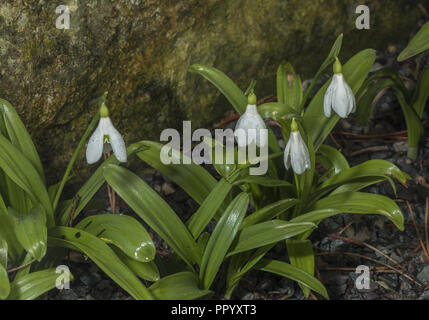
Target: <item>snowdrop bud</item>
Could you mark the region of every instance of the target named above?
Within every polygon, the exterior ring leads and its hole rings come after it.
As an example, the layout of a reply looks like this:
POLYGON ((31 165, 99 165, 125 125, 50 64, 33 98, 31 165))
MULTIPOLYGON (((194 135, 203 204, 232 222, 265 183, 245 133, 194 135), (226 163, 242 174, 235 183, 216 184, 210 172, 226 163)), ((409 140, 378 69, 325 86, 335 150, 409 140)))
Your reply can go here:
POLYGON ((349 114, 355 112, 356 107, 356 103, 354 94, 349 86, 346 82, 342 73, 342 66, 337 57, 333 67, 334 74, 331 82, 325 94, 324 99, 324 112, 326 117, 330 117, 332 108, 341 118, 346 118, 349 114))
POLYGON ((291 132, 290 137, 285 149, 284 158, 284 163, 287 170, 292 166, 293 171, 297 174, 301 174, 311 167, 309 152, 307 147, 299 131, 298 126, 294 118, 292 119, 291 132))
POLYGON ((99 111, 100 113, 100 120, 98 125, 92 136, 90 138, 87 147, 86 153, 86 157, 88 164, 93 164, 100 160, 102 156, 103 152, 109 152, 112 150, 117 159, 121 162, 127 162, 127 156, 125 143, 120 133, 116 130, 111 121, 109 117, 109 112, 107 107, 103 101, 99 111))
POLYGON ((248 104, 245 112, 239 119, 236 125, 234 134, 239 147, 243 147, 255 142, 257 146, 262 148, 267 144, 268 140, 268 131, 264 121, 258 112, 256 104, 257 100, 255 93, 251 93, 248 98, 248 104))

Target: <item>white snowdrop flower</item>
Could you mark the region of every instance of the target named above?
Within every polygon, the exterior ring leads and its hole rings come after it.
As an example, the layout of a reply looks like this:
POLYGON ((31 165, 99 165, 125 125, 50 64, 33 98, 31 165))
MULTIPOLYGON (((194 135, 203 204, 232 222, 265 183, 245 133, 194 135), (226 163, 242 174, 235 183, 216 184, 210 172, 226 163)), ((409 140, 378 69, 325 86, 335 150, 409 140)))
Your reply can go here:
POLYGON ((111 121, 109 117, 109 113, 107 108, 105 104, 103 103, 100 109, 100 120, 98 125, 96 129, 89 140, 86 151, 86 157, 88 164, 93 164, 100 160, 102 156, 103 152, 109 152, 110 147, 116 157, 120 162, 127 162, 127 156, 125 143, 120 133, 116 130, 111 121))
POLYGON ((334 74, 331 82, 325 94, 324 99, 324 112, 328 119, 331 115, 331 109, 333 109, 341 118, 345 118, 351 113, 355 112, 356 108, 356 104, 355 97, 350 87, 346 82, 342 73, 342 68, 341 64, 337 57, 333 66, 334 74))
POLYGON ((234 133, 237 143, 239 147, 244 147, 254 142, 255 142, 258 147, 262 148, 267 144, 268 140, 268 131, 264 121, 258 112, 256 104, 257 99, 255 94, 251 93, 248 98, 248 104, 245 113, 241 115, 236 125, 234 133))
POLYGON ((289 169, 291 164, 293 171, 297 174, 301 174, 311 167, 309 152, 307 147, 300 133, 295 119, 292 119, 291 132, 288 143, 287 143, 284 154, 284 162, 286 169, 289 169))

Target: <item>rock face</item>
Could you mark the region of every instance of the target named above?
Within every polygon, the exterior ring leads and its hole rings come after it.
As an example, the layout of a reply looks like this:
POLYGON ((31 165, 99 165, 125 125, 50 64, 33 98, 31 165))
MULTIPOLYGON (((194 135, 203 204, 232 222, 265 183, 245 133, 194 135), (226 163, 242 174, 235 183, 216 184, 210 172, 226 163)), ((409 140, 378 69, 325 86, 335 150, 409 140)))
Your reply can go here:
POLYGON ((387 1, 379 0, 367 1, 371 12, 371 30, 359 30, 355 29, 355 19, 360 15, 355 13, 356 2, 351 0, 188 0, 184 1, 162 0, 64 0, 60 1, 0 0, 0 96, 14 104, 35 139, 50 180, 59 179, 68 160, 96 109, 93 101, 105 91, 109 91, 109 103, 112 119, 128 143, 144 139, 158 139, 162 129, 169 127, 181 128, 181 120, 192 119, 194 128, 215 123, 230 106, 225 99, 206 81, 187 72, 189 66, 197 62, 214 66, 224 71, 245 90, 252 77, 258 80, 257 92, 260 97, 275 92, 275 71, 282 60, 288 59, 303 76, 310 76, 324 59, 337 35, 344 32, 342 59, 346 59, 359 50, 369 47, 382 48, 388 43, 406 43, 421 14, 416 3, 408 0, 387 1), (67 5, 70 10, 70 30, 56 29, 57 5, 67 5))

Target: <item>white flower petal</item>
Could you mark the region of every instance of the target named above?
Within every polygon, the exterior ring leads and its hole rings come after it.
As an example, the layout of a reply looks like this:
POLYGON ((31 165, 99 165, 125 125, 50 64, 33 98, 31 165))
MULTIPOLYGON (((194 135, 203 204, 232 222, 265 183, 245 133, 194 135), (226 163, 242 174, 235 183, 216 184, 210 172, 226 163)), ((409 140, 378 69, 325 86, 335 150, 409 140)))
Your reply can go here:
POLYGON ((86 155, 87 163, 90 164, 96 163, 101 157, 103 152, 103 140, 104 134, 102 126, 102 123, 100 122, 96 129, 90 138, 87 147, 86 151, 86 155))
POLYGON ((333 90, 335 83, 334 79, 333 79, 330 84, 326 92, 325 91, 324 102, 324 110, 325 116, 329 118, 331 117, 332 101, 332 96, 333 90))
POLYGON ((290 138, 286 146, 284 153, 284 164, 286 169, 289 169, 290 167, 290 154, 291 140, 290 138))
POLYGON ((127 155, 126 148, 124 140, 122 136, 115 128, 111 122, 109 118, 106 119, 109 119, 110 125, 108 126, 107 133, 109 136, 110 144, 113 150, 113 152, 117 159, 121 162, 126 162, 127 160, 127 155))
POLYGON ((309 153, 308 149, 301 136, 299 132, 292 132, 290 137, 291 145, 290 155, 291 159, 291 164, 293 169, 296 174, 301 174, 310 168, 310 160, 309 153))
POLYGON ((267 143, 268 139, 268 133, 262 129, 266 129, 265 123, 261 116, 258 113, 256 105, 248 105, 245 112, 238 121, 235 129, 236 131, 240 129, 244 130, 245 134, 246 135, 235 133, 237 144, 241 147, 248 145, 255 141, 258 146, 263 146, 267 143), (249 131, 251 129, 256 130, 256 134, 249 131))

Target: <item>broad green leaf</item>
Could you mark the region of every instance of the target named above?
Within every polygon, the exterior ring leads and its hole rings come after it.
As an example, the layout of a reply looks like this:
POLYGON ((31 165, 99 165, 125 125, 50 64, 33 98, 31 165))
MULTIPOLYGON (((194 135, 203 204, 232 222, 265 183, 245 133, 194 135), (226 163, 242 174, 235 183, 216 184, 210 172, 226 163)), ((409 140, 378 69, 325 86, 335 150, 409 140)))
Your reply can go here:
MULTIPOLYGON (((285 241, 289 258, 291 265, 305 271, 314 277, 314 268, 315 264, 314 259, 314 254, 312 244, 310 240, 301 240, 289 239, 285 241)), ((309 287, 300 283, 299 284, 303 292, 305 297, 308 298, 310 291, 309 287)))
POLYGON ((9 257, 13 263, 18 262, 23 252, 23 248, 16 236, 14 230, 14 223, 12 217, 7 213, 0 211, 0 239, 5 240, 8 245, 8 253, 9 257))
POLYGON ((340 172, 349 168, 349 165, 347 161, 340 151, 330 146, 326 145, 321 145, 318 150, 316 157, 316 161, 321 163, 326 167, 324 168, 329 169, 333 168, 335 174, 340 173, 340 172))
POLYGON ((237 233, 249 205, 249 196, 245 193, 240 193, 229 205, 218 222, 208 242, 202 258, 200 273, 200 279, 205 289, 209 289, 224 259, 227 252, 237 233))
POLYGON ((0 166, 13 182, 25 191, 34 203, 40 202, 46 210, 47 216, 48 226, 53 226, 54 222, 52 205, 44 182, 37 171, 28 159, 24 156, 22 152, 18 149, 8 140, 4 136, 0 135, 0 166))
POLYGON ((302 111, 302 109, 306 103, 308 98, 312 92, 313 89, 321 75, 322 75, 323 71, 335 61, 335 57, 338 57, 341 49, 342 44, 343 34, 340 34, 332 46, 327 58, 326 58, 317 72, 305 94, 300 108, 302 111))
POLYGON ((260 113, 261 117, 266 119, 269 118, 276 120, 286 119, 294 117, 296 118, 300 117, 296 110, 289 106, 279 102, 268 102, 270 103, 265 103, 258 106, 258 112, 260 113))
POLYGON ((45 211, 41 204, 38 204, 30 210, 29 214, 24 214, 16 211, 12 208, 9 208, 9 214, 13 217, 15 235, 20 243, 39 263, 46 253, 47 245, 47 232, 45 211))
POLYGON ((8 245, 6 241, 7 240, 2 239, 1 234, 0 237, 0 265, 7 269, 8 265, 7 266, 8 258, 8 245))
POLYGON ((115 246, 111 246, 112 249, 124 264, 137 276, 142 279, 154 282, 158 281, 160 278, 160 274, 157 266, 154 261, 146 262, 142 262, 135 260, 131 258, 122 251, 115 246))
POLYGON ((265 221, 270 220, 278 216, 294 206, 300 201, 296 199, 283 199, 271 204, 264 207, 254 212, 246 217, 240 227, 242 229, 251 225, 265 221))
POLYGON ((429 22, 426 22, 423 26, 411 40, 407 46, 399 55, 397 59, 400 62, 408 59, 428 49, 429 49, 429 22))
POLYGON ((300 76, 296 74, 294 68, 289 62, 285 62, 280 65, 277 71, 277 98, 279 102, 288 106, 300 112, 301 103, 303 98, 303 93, 301 80, 300 76))
POLYGON ((227 196, 230 192, 232 188, 231 184, 223 178, 216 184, 216 185, 206 198, 199 208, 192 216, 189 222, 188 227, 194 238, 197 239, 201 233, 206 227, 211 220, 215 217, 216 213, 222 206, 227 196))
POLYGON ((194 64, 189 68, 189 72, 198 74, 202 76, 207 80, 217 87, 220 92, 224 95, 234 108, 239 114, 243 114, 247 105, 247 98, 241 90, 229 77, 219 70, 213 67, 206 66, 201 64, 194 64))
POLYGON ((301 284, 322 295, 324 298, 329 299, 326 289, 321 282, 310 274, 303 270, 287 263, 275 260, 263 259, 256 267, 261 270, 279 275, 288 278, 301 284))
MULTIPOLYGON (((201 204, 215 186, 217 182, 215 178, 202 167, 193 163, 186 165, 178 165, 174 164, 166 165, 161 162, 160 157, 160 152, 164 146, 160 143, 149 141, 141 141, 143 146, 147 147, 147 149, 137 153, 137 156, 146 163, 173 181, 192 197, 197 203, 201 204)), ((176 158, 179 162, 183 155, 180 151, 173 150, 171 156, 176 158)))
POLYGON ((130 171, 124 168, 110 164, 104 166, 104 175, 106 180, 117 193, 134 211, 138 215, 157 233, 158 233, 175 252, 191 266, 195 263, 200 263, 200 258, 199 253, 195 242, 191 234, 179 218, 167 203, 139 177, 130 171))
POLYGON ((196 299, 201 298, 212 293, 211 291, 207 290, 201 290, 199 287, 199 281, 198 277, 195 273, 189 272, 181 272, 173 274, 161 279, 154 284, 149 288, 151 292, 157 299, 164 300, 192 300, 196 299))
POLYGON ((79 229, 64 227, 56 227, 49 230, 48 245, 50 246, 67 248, 84 253, 114 281, 136 299, 151 300, 153 298, 149 291, 134 274, 118 257, 110 247, 106 243, 89 233, 79 229))
POLYGON ((384 181, 388 181, 392 187, 394 192, 396 193, 396 188, 395 184, 391 178, 390 177, 382 176, 375 176, 371 177, 368 177, 357 179, 350 183, 344 184, 337 188, 329 194, 331 195, 338 194, 344 192, 352 192, 359 191, 367 187, 384 181))
POLYGON ((312 222, 317 224, 321 221, 326 218, 343 213, 343 211, 336 209, 319 209, 317 210, 311 211, 303 214, 290 220, 291 223, 312 222))
MULTIPOLYGON (((103 174, 103 166, 109 164, 118 164, 119 162, 115 157, 111 157, 101 164, 94 173, 81 188, 77 193, 73 201, 69 201, 67 206, 61 212, 58 219, 59 225, 65 225, 68 221, 71 211, 75 205, 75 208, 73 218, 77 217, 87 205, 101 187, 105 182, 103 174)), ((138 142, 131 145, 127 147, 127 156, 129 157, 145 148, 145 146, 142 142, 138 142)))
POLYGON ((292 223, 280 220, 272 220, 247 227, 241 230, 233 244, 228 255, 229 256, 249 250, 257 248, 288 239, 307 231, 316 228, 316 225, 312 223, 292 223))
MULTIPOLYGON (((330 82, 329 80, 317 93, 312 100, 306 110, 303 118, 304 126, 311 137, 316 151, 326 138, 334 127, 339 119, 339 116, 335 114, 328 118, 324 116, 323 106, 324 96, 330 82)), ((353 56, 343 67, 343 74, 345 79, 352 90, 356 94, 362 84, 370 71, 375 61, 376 53, 374 49, 366 49, 353 56)))
POLYGON ((9 296, 10 292, 10 285, 8 275, 6 268, 1 263, 0 265, 0 300, 4 300, 5 299, 9 296))
POLYGON ((37 171, 41 180, 45 182, 44 174, 41 162, 39 156, 30 136, 24 125, 18 115, 16 111, 8 101, 0 99, 0 111, 2 115, 9 138, 14 146, 18 148, 31 163, 37 171))
POLYGON ((400 209, 394 201, 387 197, 381 195, 361 192, 342 192, 344 193, 337 194, 323 198, 317 202, 312 209, 312 211, 327 209, 332 209, 341 211, 345 213, 372 214, 379 214, 385 216, 390 219, 399 230, 404 231, 404 218, 400 209))
POLYGON ((109 244, 112 244, 120 249, 132 259, 142 262, 149 262, 155 258, 156 251, 155 246, 150 236, 143 226, 135 219, 129 216, 114 214, 100 214, 102 215, 89 216, 76 225, 74 228, 81 229, 94 235, 109 244))
POLYGON ((11 283, 11 290, 10 294, 7 299, 10 300, 33 300, 37 298, 43 294, 55 288, 57 280, 60 275, 66 276, 66 272, 68 275, 71 282, 73 279, 73 275, 65 270, 63 270, 61 274, 57 272, 56 268, 30 273, 16 280, 11 283))

